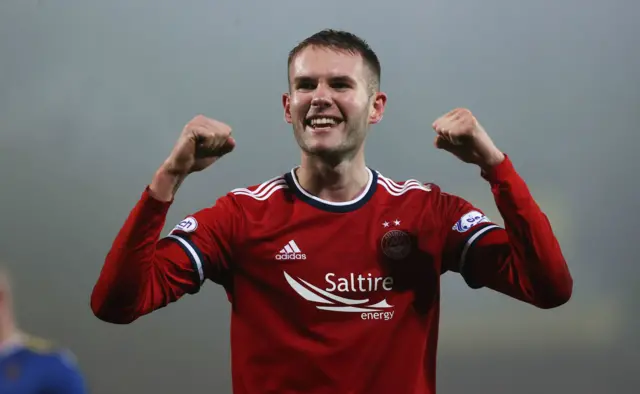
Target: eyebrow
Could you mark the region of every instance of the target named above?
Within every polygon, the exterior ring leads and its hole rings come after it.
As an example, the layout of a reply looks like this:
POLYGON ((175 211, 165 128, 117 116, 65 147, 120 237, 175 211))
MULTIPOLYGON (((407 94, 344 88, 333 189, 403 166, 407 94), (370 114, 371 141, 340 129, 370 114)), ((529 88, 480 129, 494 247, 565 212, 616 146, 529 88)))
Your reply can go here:
MULTIPOLYGON (((337 76, 332 76, 328 78, 331 82, 344 82, 352 84, 356 83, 355 79, 347 75, 335 75, 337 76)), ((318 79, 317 77, 309 76, 298 76, 300 77, 295 77, 293 81, 296 85, 301 83, 304 82, 309 82, 314 81, 318 79)))

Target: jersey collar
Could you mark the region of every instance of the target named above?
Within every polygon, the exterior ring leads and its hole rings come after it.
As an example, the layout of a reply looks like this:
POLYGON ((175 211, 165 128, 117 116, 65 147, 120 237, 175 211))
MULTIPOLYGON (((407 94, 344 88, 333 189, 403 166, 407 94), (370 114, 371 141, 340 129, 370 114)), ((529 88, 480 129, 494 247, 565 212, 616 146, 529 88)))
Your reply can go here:
POLYGON ((342 213, 353 211, 361 207, 369 201, 375 193, 377 185, 378 172, 366 167, 369 179, 367 184, 362 193, 352 200, 343 202, 334 202, 325 200, 311 194, 302 188, 299 183, 296 174, 296 170, 300 167, 296 167, 284 175, 286 181, 289 187, 296 195, 301 200, 306 203, 319 209, 331 212, 342 213))

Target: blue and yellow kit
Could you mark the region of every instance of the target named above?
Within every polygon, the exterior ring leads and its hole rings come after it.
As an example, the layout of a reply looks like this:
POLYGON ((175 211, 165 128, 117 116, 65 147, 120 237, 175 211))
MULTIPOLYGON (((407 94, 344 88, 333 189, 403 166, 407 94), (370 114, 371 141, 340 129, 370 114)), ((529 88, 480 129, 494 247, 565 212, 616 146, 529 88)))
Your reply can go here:
POLYGON ((56 347, 49 341, 39 338, 23 335, 0 348, 0 394, 87 394, 84 379, 76 364, 74 356, 67 350, 56 347))

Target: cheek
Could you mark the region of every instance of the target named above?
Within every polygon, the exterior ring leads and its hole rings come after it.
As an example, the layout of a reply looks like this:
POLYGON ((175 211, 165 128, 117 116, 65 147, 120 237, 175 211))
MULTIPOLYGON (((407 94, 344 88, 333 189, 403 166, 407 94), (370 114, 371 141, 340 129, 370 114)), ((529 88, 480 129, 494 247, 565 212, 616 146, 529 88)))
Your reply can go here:
POLYGON ((298 114, 301 112, 306 112, 306 108, 308 108, 310 104, 310 99, 302 95, 299 94, 291 96, 290 104, 290 110, 293 115, 298 114))
POLYGON ((342 102, 342 108, 349 113, 353 115, 364 113, 368 113, 368 102, 366 98, 356 97, 350 97, 342 102))

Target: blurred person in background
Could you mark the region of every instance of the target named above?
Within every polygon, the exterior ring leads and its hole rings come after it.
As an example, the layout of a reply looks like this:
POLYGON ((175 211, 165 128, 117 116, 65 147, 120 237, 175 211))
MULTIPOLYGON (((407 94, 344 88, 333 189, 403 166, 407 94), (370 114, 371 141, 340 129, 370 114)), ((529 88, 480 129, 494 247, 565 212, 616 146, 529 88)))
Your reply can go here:
POLYGON ((6 268, 0 268, 0 394, 87 394, 84 378, 77 365, 74 356, 69 350, 57 347, 50 341, 27 334, 19 329, 14 312, 13 294, 10 278, 6 268))
MULTIPOLYGON (((434 394, 439 316, 440 276, 447 271, 459 273, 471 288, 489 288, 543 309, 559 307, 571 298, 573 281, 551 226, 507 156, 499 150, 470 111, 458 107, 429 124, 435 133, 434 145, 475 166, 491 189, 506 227, 495 225, 479 208, 459 197, 443 192, 437 185, 414 180, 394 181, 365 165, 364 142, 371 125, 381 121, 388 97, 380 90, 380 64, 375 53, 362 39, 346 31, 324 30, 304 40, 289 54, 289 90, 282 98, 285 121, 293 126, 294 136, 301 150, 301 164, 290 171, 258 185, 232 190, 213 205, 184 218, 167 236, 161 237, 166 215, 180 186, 189 174, 204 170, 236 147, 228 124, 199 115, 187 123, 168 158, 161 165, 115 238, 92 294, 91 309, 98 318, 116 324, 128 324, 187 295, 196 293, 207 279, 224 286, 232 305, 231 327, 232 377, 235 394, 279 393, 434 394)), ((185 327, 185 333, 197 328, 185 327)))

